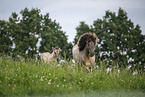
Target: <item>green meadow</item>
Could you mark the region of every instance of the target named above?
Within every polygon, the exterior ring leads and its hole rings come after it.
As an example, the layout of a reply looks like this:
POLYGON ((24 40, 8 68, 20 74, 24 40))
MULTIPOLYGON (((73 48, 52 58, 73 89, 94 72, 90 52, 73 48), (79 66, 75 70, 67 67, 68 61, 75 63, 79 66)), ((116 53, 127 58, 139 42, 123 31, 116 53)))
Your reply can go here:
MULTIPOLYGON (((10 58, 2 57, 0 57, 0 96, 4 97, 7 96, 30 97, 28 96, 40 97, 44 96, 49 97, 145 97, 145 76, 144 72, 140 72, 134 76, 133 73, 126 69, 120 69, 120 72, 118 72, 118 68, 112 67, 112 71, 108 72, 107 72, 105 63, 104 62, 100 62, 100 66, 98 69, 94 69, 89 73, 88 71, 81 67, 77 64, 72 63, 71 61, 57 65, 57 63, 51 63, 47 64, 34 60, 30 59, 26 59, 14 60, 10 58)), ((114 65, 116 64, 111 64, 114 65)))

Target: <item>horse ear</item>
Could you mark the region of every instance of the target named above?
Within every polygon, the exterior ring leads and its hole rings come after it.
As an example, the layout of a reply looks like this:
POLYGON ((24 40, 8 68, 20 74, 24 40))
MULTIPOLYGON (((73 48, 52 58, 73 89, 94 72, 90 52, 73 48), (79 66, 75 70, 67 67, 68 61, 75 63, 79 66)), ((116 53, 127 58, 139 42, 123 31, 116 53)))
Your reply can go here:
POLYGON ((98 37, 96 35, 96 44, 97 46, 98 37))
POLYGON ((93 36, 96 37, 96 35, 97 34, 93 33, 93 36))
POLYGON ((56 48, 52 47, 52 51, 53 50, 56 48))

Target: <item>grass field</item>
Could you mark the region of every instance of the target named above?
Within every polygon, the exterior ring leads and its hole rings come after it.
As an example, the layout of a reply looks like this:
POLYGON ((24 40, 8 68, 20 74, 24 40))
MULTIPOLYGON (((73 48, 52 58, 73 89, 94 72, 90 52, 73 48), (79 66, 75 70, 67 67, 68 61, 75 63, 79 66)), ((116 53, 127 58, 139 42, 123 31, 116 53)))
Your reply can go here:
POLYGON ((76 63, 76 65, 70 62, 68 63, 64 63, 59 66, 56 65, 56 63, 46 64, 39 62, 34 61, 36 60, 26 60, 22 59, 15 61, 10 58, 8 58, 0 57, 0 96, 26 96, 24 97, 30 96, 43 97, 41 96, 54 97, 145 97, 145 74, 142 72, 136 75, 134 75, 126 69, 121 69, 118 73, 118 69, 114 68, 113 67, 111 72, 107 73, 106 66, 102 61, 99 69, 94 69, 93 72, 89 73, 83 68, 79 67, 76 63))

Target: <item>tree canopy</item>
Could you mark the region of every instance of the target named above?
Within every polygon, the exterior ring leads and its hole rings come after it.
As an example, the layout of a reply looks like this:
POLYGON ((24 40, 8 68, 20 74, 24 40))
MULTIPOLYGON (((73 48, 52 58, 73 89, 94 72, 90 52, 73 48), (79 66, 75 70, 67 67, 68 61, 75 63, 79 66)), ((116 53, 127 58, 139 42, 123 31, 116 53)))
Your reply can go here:
POLYGON ((2 44, 0 48, 0 53, 5 52, 5 53, 10 52, 11 52, 12 56, 17 57, 15 56, 19 55, 23 57, 33 57, 40 52, 51 52, 52 48, 52 47, 56 47, 56 46, 61 48, 61 52, 63 52, 68 49, 67 46, 67 38, 66 33, 62 31, 61 26, 56 21, 55 19, 54 21, 49 17, 49 13, 46 13, 46 15, 42 15, 39 9, 32 8, 30 11, 28 8, 26 8, 20 12, 21 17, 15 12, 13 12, 9 19, 9 21, 7 22, 1 20, 0 22, 1 26, 1 35, 0 35, 2 44), (39 39, 41 40, 38 48, 37 44, 38 46, 38 41, 39 39), (11 48, 12 44, 14 44, 14 48, 11 48), (5 48, 5 50, 2 49, 5 48))
POLYGON ((99 19, 95 20, 93 24, 89 26, 90 25, 85 24, 85 22, 81 22, 79 26, 76 28, 77 32, 77 34, 75 37, 74 43, 76 44, 77 41, 79 36, 84 33, 88 32, 95 33, 98 37, 98 44, 96 48, 96 62, 99 62, 99 60, 106 61, 108 65, 113 61, 113 62, 116 61, 120 67, 125 67, 126 64, 130 64, 135 66, 136 64, 140 64, 139 66, 142 68, 144 68, 145 60, 145 35, 142 35, 141 33, 140 26, 138 25, 135 26, 133 22, 132 22, 130 18, 129 20, 127 14, 123 9, 119 8, 118 13, 112 12, 108 10, 103 18, 104 19, 99 19))

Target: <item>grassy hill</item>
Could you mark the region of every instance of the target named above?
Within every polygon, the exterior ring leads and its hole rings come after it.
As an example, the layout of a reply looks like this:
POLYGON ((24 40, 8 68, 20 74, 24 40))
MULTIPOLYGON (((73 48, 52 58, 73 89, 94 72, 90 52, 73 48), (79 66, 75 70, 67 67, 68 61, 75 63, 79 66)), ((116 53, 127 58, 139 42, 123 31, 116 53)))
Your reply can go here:
POLYGON ((99 69, 95 69, 90 73, 86 70, 78 65, 71 62, 62 63, 61 65, 57 65, 56 63, 45 64, 34 60, 29 59, 25 60, 25 59, 16 60, 14 61, 13 59, 9 58, 0 57, 0 96, 38 96, 67 97, 97 97, 95 96, 102 97, 145 97, 145 75, 142 71, 136 75, 131 74, 133 73, 125 69, 120 69, 119 73, 118 69, 114 67, 111 72, 107 72, 106 67, 106 66, 102 61, 99 69))

